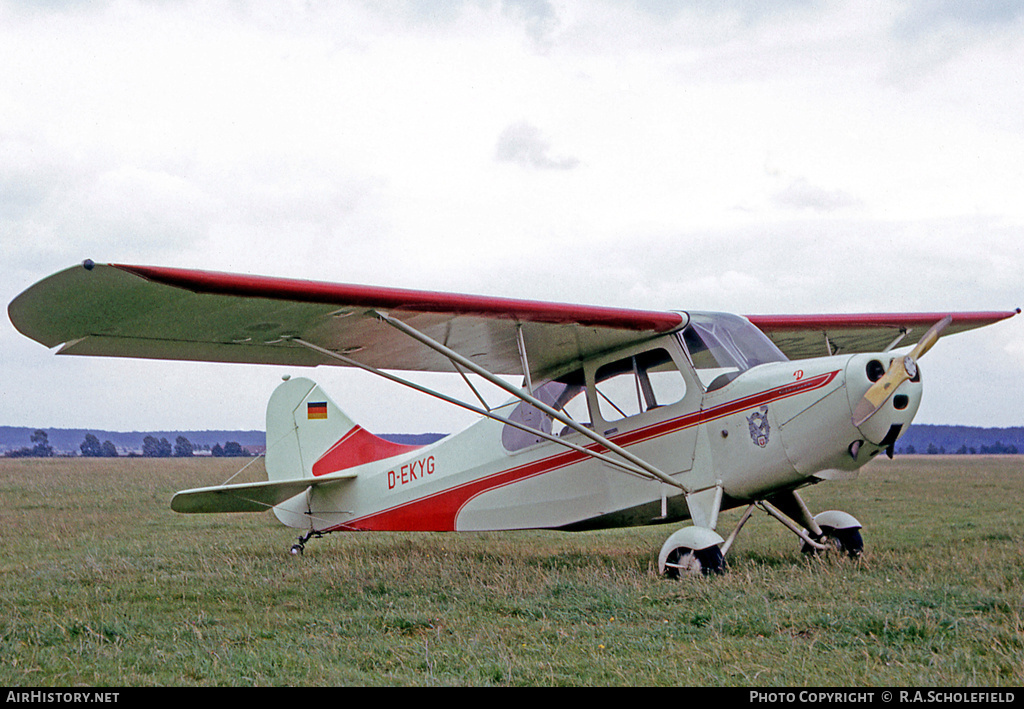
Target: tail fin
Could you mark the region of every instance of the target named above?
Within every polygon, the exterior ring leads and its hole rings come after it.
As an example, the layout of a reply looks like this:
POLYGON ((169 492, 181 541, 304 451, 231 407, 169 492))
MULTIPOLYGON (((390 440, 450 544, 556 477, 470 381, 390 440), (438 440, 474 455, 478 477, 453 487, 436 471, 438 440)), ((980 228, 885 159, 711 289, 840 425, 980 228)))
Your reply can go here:
POLYGON ((266 415, 267 448, 265 462, 269 480, 277 481, 316 477, 408 452, 418 447, 393 443, 373 435, 355 423, 339 409, 315 382, 305 378, 288 379, 276 389, 269 401, 266 415))

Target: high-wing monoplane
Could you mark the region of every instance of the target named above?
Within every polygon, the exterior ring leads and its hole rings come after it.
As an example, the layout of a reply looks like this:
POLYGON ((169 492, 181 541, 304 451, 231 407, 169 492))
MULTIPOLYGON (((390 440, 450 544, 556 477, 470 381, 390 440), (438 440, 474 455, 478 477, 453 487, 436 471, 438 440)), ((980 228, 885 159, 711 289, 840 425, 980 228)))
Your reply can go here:
POLYGON ((891 454, 918 410, 923 388, 918 361, 940 336, 994 323, 1020 312, 784 316, 619 309, 154 267, 86 263, 37 282, 9 305, 10 320, 25 335, 64 354, 307 366, 334 365, 359 368, 480 414, 479 422, 424 447, 398 444, 372 434, 350 419, 314 381, 304 377, 287 378, 274 392, 266 409, 266 482, 217 485, 178 492, 170 505, 180 513, 272 511, 282 523, 303 531, 291 552, 300 553, 311 538, 338 531, 384 530, 429 531, 530 529, 581 530, 692 521, 667 539, 659 554, 659 571, 668 575, 720 572, 727 552, 754 511, 760 509, 789 528, 809 552, 837 549, 856 557, 864 548, 860 522, 846 510, 812 513, 797 492, 806 485, 851 475, 881 452, 891 454), (461 399, 408 380, 406 371, 449 372, 464 379, 468 393, 461 399), (489 404, 472 383, 477 376, 507 393, 504 403, 489 404), (747 508, 728 537, 718 531, 721 510, 747 508))

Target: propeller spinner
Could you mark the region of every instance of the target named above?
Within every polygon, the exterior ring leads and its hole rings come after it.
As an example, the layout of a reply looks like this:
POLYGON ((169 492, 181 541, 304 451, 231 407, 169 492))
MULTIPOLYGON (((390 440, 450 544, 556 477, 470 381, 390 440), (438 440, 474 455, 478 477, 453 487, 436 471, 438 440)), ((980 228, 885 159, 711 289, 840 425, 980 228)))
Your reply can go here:
POLYGON ((874 415, 892 395, 901 384, 917 376, 917 360, 927 352, 937 341, 944 330, 952 321, 952 317, 947 315, 929 329, 913 349, 906 356, 894 359, 887 372, 871 386, 854 410, 852 420, 854 425, 858 427, 874 415))

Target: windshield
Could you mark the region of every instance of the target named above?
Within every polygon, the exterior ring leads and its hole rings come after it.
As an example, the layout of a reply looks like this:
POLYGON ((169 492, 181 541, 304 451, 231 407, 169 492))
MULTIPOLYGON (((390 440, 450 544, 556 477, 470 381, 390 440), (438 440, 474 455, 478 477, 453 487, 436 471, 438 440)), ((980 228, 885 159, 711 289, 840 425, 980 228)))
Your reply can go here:
POLYGON ((709 390, 722 387, 747 370, 765 363, 787 361, 787 357, 759 330, 745 319, 735 315, 723 313, 690 313, 690 323, 683 333, 683 340, 702 382, 709 390))

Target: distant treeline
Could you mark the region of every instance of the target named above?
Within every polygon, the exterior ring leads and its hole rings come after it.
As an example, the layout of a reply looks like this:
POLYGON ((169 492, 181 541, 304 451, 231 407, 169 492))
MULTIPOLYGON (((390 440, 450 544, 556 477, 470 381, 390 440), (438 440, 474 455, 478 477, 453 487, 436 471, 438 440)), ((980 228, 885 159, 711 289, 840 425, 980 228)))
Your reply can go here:
POLYGON ((998 428, 987 428, 920 424, 911 426, 897 444, 895 452, 906 454, 924 454, 1011 455, 1024 453, 1024 427, 998 428))
POLYGON ((194 444, 184 435, 177 435, 173 444, 165 437, 146 435, 142 438, 141 448, 120 448, 109 439, 101 441, 94 433, 85 433, 76 450, 64 448, 56 448, 51 444, 48 432, 37 428, 29 436, 30 445, 19 447, 6 447, 3 453, 3 457, 49 457, 75 455, 86 457, 117 457, 121 456, 164 457, 190 457, 196 455, 210 455, 214 457, 243 457, 262 453, 263 445, 254 446, 254 450, 244 447, 237 441, 218 442, 213 444, 194 444))
MULTIPOLYGON (((238 457, 259 455, 265 451, 265 434, 261 431, 192 431, 132 432, 90 431, 83 429, 39 429, 0 426, 0 455, 7 457, 44 457, 67 456, 98 457, 133 456, 158 457, 185 457, 194 455, 220 457, 238 457)), ((383 436, 393 442, 411 445, 425 445, 441 438, 443 434, 397 434, 383 436)))
MULTIPOLYGON (((166 437, 158 439, 154 436, 146 436, 143 440, 142 457, 190 457, 197 454, 197 449, 184 435, 178 435, 173 446, 166 437)), ((212 457, 242 457, 251 455, 249 450, 243 447, 236 441, 227 441, 222 447, 219 442, 208 448, 212 457)), ((82 454, 86 455, 84 448, 82 454)))

